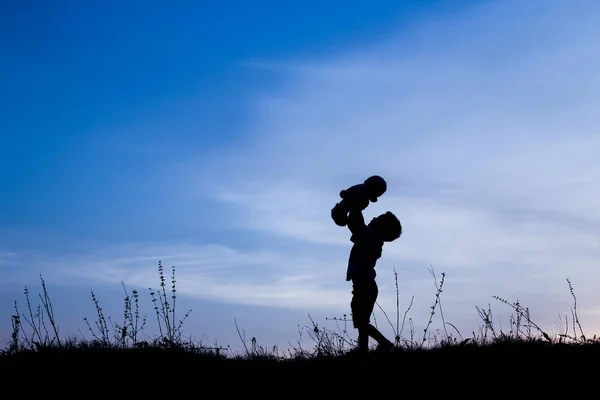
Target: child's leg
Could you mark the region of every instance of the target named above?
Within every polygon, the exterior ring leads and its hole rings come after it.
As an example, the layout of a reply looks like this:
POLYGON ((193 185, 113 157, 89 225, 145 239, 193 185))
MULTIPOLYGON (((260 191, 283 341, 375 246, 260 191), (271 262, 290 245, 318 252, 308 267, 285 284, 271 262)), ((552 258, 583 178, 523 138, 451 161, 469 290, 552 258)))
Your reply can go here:
POLYGON ((346 226, 348 222, 348 211, 344 206, 342 203, 336 203, 336 205, 332 208, 331 212, 331 216, 336 225, 341 226, 346 226))

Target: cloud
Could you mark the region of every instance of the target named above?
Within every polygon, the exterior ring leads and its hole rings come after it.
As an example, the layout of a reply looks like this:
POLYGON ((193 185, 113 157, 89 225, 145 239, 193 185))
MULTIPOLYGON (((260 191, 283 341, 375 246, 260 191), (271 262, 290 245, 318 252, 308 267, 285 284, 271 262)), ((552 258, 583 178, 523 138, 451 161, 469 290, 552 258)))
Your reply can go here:
POLYGON ((600 253, 598 230, 600 226, 600 163, 596 162, 600 141, 600 52, 595 39, 600 33, 597 2, 530 2, 491 2, 459 12, 454 18, 432 20, 410 26, 380 44, 345 50, 326 59, 253 62, 251 67, 269 70, 284 82, 279 90, 261 94, 254 99, 255 122, 245 132, 244 146, 218 155, 221 159, 195 168, 211 168, 220 173, 191 187, 209 189, 199 192, 230 206, 239 228, 297 241, 300 248, 322 252, 348 245, 346 232, 333 224, 328 215, 341 189, 361 181, 375 172, 388 179, 388 192, 366 211, 369 217, 389 208, 397 213, 404 224, 404 235, 399 241, 386 246, 383 261, 416 271, 405 278, 415 284, 429 263, 461 279, 470 279, 482 288, 463 286, 472 296, 458 295, 470 308, 482 290, 526 296, 528 292, 547 313, 556 314, 546 306, 563 293, 565 276, 578 281, 584 298, 599 300, 591 283, 600 277, 596 270, 600 253))
MULTIPOLYGON (((435 293, 428 267, 447 274, 443 300, 447 319, 469 331, 480 324, 473 306, 485 306, 494 295, 520 300, 547 324, 552 325, 558 312, 567 312, 571 299, 564 279, 569 276, 575 286, 580 313, 594 319, 599 311, 592 305, 600 301, 595 285, 599 278, 600 164, 596 160, 600 142, 600 51, 595 40, 600 34, 598 2, 490 2, 458 12, 451 17, 421 21, 401 29, 378 44, 346 49, 321 59, 251 61, 245 68, 260 68, 276 75, 282 83, 277 89, 257 94, 248 105, 253 117, 236 144, 177 164, 171 171, 178 197, 193 196, 218 202, 220 216, 234 233, 228 243, 141 243, 63 257, 19 255, 18 259, 0 255, 0 267, 23 265, 54 270, 56 279, 153 287, 157 285, 156 264, 161 259, 168 275, 175 264, 180 294, 217 301, 292 308, 348 311, 351 287, 343 280, 350 245, 348 230, 337 227, 328 216, 331 208, 339 199, 339 191, 377 172, 388 180, 388 192, 365 212, 367 219, 389 209, 399 215, 405 231, 400 240, 387 244, 377 268, 381 305, 388 310, 395 308, 394 266, 398 272, 402 308, 415 296, 413 314, 426 319, 435 293), (249 250, 247 243, 260 243, 249 250)), ((600 329, 599 321, 589 325, 600 329)))
POLYGON ((343 261, 333 265, 326 259, 316 259, 310 256, 264 250, 242 251, 219 245, 196 245, 164 243, 147 243, 109 248, 102 251, 57 258, 45 257, 43 264, 31 265, 30 269, 41 268, 48 282, 88 284, 101 283, 118 285, 122 282, 127 286, 159 289, 158 262, 163 264, 167 291, 171 286, 171 268, 175 267, 176 284, 179 295, 195 298, 242 304, 307 309, 337 309, 347 306, 348 290, 341 285, 330 285, 334 280, 340 282, 345 273, 343 261))

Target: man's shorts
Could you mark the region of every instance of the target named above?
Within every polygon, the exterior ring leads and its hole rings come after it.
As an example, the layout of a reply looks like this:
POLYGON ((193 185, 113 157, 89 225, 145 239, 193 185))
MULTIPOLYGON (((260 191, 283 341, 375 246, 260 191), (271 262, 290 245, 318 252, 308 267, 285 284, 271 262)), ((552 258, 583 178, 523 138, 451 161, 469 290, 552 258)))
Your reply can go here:
POLYGON ((374 309, 374 307, 378 294, 378 288, 374 279, 365 279, 367 280, 353 281, 353 288, 352 292, 353 296, 351 302, 351 307, 353 324, 355 328, 364 327, 370 323, 370 317, 374 309))

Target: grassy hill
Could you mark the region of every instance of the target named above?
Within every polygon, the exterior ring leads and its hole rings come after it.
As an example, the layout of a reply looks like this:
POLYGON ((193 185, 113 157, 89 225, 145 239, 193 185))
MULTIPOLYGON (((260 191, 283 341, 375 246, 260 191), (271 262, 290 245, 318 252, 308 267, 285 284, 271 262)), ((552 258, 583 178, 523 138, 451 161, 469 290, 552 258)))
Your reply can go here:
MULTIPOLYGON (((143 338, 144 319, 139 315, 137 291, 128 294, 125 303, 125 321, 121 324, 109 323, 92 292, 97 314, 95 321, 85 320, 92 335, 91 339, 59 337, 49 296, 43 279, 39 307, 31 307, 29 293, 25 291, 27 302, 26 313, 16 309, 12 318, 13 332, 9 345, 0 352, 0 379, 11 384, 18 384, 32 392, 60 382, 61 393, 74 393, 81 388, 113 388, 116 393, 142 388, 150 394, 164 393, 171 396, 185 392, 185 387, 203 388, 197 393, 207 396, 215 388, 222 392, 266 395, 281 387, 289 394, 330 395, 334 396, 357 395, 357 391, 390 390, 429 398, 434 393, 479 393, 480 397, 495 397, 508 388, 507 396, 521 398, 526 389, 537 398, 543 393, 557 394, 566 391, 571 395, 590 386, 595 393, 598 360, 600 356, 600 340, 574 332, 551 337, 530 320, 528 310, 517 304, 497 298, 515 310, 508 333, 494 329, 489 310, 478 309, 483 325, 479 335, 465 338, 448 335, 434 341, 407 339, 396 336, 396 348, 384 353, 374 350, 362 355, 352 351, 354 343, 345 331, 330 331, 314 323, 310 335, 314 343, 309 347, 293 347, 284 352, 259 346, 253 337, 248 344, 241 334, 244 350, 234 355, 224 347, 202 345, 182 336, 182 325, 185 317, 179 321, 174 319, 175 287, 168 293, 162 268, 159 263, 160 289, 151 294, 160 325, 160 336, 143 338)), ((442 274, 430 320, 439 304, 444 278, 442 274)), ((573 315, 573 328, 579 325, 575 308, 573 315)))

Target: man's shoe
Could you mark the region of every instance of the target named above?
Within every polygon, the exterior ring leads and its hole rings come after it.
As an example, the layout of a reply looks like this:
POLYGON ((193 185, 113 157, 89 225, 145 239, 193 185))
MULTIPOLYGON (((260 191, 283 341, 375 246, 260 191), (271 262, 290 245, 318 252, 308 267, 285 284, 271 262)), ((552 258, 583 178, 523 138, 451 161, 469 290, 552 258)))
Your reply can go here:
POLYGON ((350 350, 346 353, 348 356, 355 357, 362 357, 367 355, 368 353, 368 349, 361 348, 357 346, 350 350))
POLYGON ((393 343, 389 341, 388 342, 384 342, 379 344, 378 345, 376 348, 376 352, 381 353, 389 352, 393 350, 395 347, 393 343))

